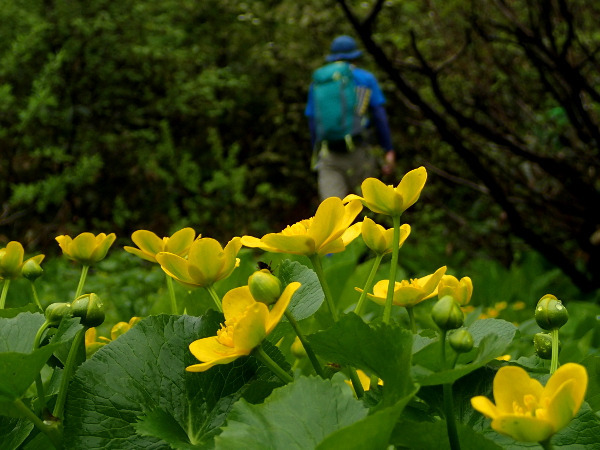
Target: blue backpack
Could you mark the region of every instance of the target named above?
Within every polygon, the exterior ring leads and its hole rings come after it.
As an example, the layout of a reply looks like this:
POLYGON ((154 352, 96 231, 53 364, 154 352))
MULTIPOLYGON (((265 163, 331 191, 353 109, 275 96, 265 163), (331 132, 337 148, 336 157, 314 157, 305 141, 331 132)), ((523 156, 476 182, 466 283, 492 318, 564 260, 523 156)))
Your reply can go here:
POLYGON ((351 141, 351 137, 360 133, 364 127, 364 113, 368 104, 370 90, 357 89, 349 62, 338 61, 326 65, 314 71, 312 77, 315 108, 315 120, 317 141, 338 141, 342 140, 351 141), (362 94, 358 95, 360 90, 362 94))

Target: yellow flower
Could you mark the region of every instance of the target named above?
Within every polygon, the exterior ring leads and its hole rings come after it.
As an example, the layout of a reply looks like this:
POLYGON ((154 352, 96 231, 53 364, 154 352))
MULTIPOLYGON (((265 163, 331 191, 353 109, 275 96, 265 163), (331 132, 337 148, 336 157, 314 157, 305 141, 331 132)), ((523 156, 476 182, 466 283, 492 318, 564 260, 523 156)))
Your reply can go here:
MULTIPOLYGON (((370 249, 380 255, 386 254, 392 252, 393 236, 394 228, 386 229, 369 218, 365 217, 362 224, 362 236, 365 243, 370 249)), ((405 224, 400 227, 400 233, 399 248, 401 247, 409 235, 411 230, 410 225, 405 224)))
POLYGON ((190 246, 187 259, 173 253, 159 252, 156 256, 157 261, 168 275, 183 284, 192 287, 207 287, 212 285, 217 281, 228 277, 239 264, 239 260, 236 256, 241 247, 241 241, 239 237, 234 237, 223 249, 219 242, 211 238, 203 238, 195 240, 190 246))
POLYGON ((40 264, 44 258, 44 254, 37 255, 24 261, 24 250, 22 244, 17 241, 10 241, 5 248, 0 249, 0 279, 15 279, 21 276, 23 265, 30 260, 34 261, 38 264, 40 264))
MULTIPOLYGON (((404 280, 400 282, 396 281, 394 289, 393 304, 405 307, 411 307, 437 294, 437 288, 440 281, 446 270, 446 266, 443 266, 434 273, 426 276, 408 281, 404 280)), ((389 280, 381 280, 374 285, 373 290, 373 294, 366 294, 370 299, 381 305, 385 305, 389 283, 389 280)), ((361 288, 355 288, 357 291, 362 292, 361 288)))
POLYGON ((468 277, 464 277, 459 280, 455 277, 451 275, 444 275, 441 280, 438 286, 438 296, 441 298, 447 295, 451 296, 460 306, 464 306, 468 304, 472 296, 473 290, 473 285, 471 279, 468 277))
POLYGON ((111 339, 101 336, 97 337, 97 332, 95 327, 89 328, 85 333, 85 344, 87 357, 89 357, 96 351, 103 346, 118 338, 118 337, 131 329, 131 327, 142 319, 139 317, 132 317, 129 322, 120 322, 114 325, 111 329, 111 339))
POLYGON ((427 178, 427 173, 425 167, 420 167, 407 173, 396 187, 392 185, 387 185, 375 178, 368 178, 364 180, 361 186, 363 197, 351 194, 344 198, 344 202, 360 199, 364 205, 374 212, 394 216, 399 216, 418 200, 427 178))
POLYGON ((579 364, 567 363, 559 368, 550 378, 544 388, 537 380, 531 378, 524 369, 514 366, 505 366, 498 371, 493 381, 493 393, 496 404, 494 405, 487 397, 479 396, 470 399, 473 408, 492 419, 491 426, 495 431, 510 436, 516 440, 528 442, 544 442, 569 423, 580 408, 584 398, 588 380, 586 369, 579 364))
POLYGON ((131 237, 133 241, 139 248, 128 246, 124 246, 124 250, 145 260, 152 262, 156 262, 156 254, 162 252, 166 252, 185 257, 189 249, 195 238, 195 231, 191 228, 184 228, 174 233, 171 237, 159 238, 155 233, 145 230, 138 230, 133 233, 131 237))
MULTIPOLYGON (((371 380, 369 376, 364 372, 361 370, 356 370, 359 380, 362 386, 364 391, 368 391, 370 388, 371 384, 371 380)), ((351 387, 354 391, 353 383, 349 380, 343 380, 351 387)), ((383 386, 383 380, 379 379, 378 384, 379 386, 383 386)))
POLYGON ((320 205, 313 218, 307 219, 287 227, 281 233, 271 233, 264 236, 260 239, 250 236, 242 236, 242 244, 247 247, 260 248, 266 251, 311 256, 317 254, 322 255, 344 251, 346 246, 361 233, 361 223, 350 226, 362 209, 361 201, 352 201, 344 206, 341 199, 334 197, 326 198, 320 205))
POLYGON ((130 322, 119 322, 111 328, 111 340, 115 340, 118 337, 131 329, 135 324, 141 320, 141 318, 135 316, 130 319, 130 322))
POLYGON ((223 311, 225 318, 225 322, 215 336, 197 340, 191 343, 189 347, 192 354, 202 363, 189 366, 185 370, 192 372, 203 372, 218 364, 227 364, 242 356, 249 355, 278 324, 289 304, 294 293, 301 285, 297 282, 292 282, 284 290, 281 296, 270 311, 265 304, 254 300, 247 285, 229 291, 223 298, 223 311))
POLYGON ((66 257, 87 266, 90 266, 104 259, 110 247, 117 237, 114 233, 108 235, 101 233, 96 236, 88 231, 80 234, 73 239, 67 235, 62 235, 55 238, 66 257))

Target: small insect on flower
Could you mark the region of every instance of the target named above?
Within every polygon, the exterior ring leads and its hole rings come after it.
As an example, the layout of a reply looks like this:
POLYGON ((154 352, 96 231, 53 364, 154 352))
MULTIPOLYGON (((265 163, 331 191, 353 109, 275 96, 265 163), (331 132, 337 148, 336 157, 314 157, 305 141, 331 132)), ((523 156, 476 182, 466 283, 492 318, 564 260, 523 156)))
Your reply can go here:
POLYGON ((269 270, 269 272, 273 273, 273 271, 271 265, 271 261, 268 263, 262 261, 258 261, 257 264, 258 269, 261 270, 265 269, 269 270))

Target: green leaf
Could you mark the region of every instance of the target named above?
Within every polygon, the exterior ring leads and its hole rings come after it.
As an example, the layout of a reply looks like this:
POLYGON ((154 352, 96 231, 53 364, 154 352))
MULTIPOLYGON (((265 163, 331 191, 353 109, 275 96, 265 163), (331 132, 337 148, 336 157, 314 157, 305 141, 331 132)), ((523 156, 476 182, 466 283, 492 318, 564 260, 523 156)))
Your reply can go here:
POLYGON ((216 449, 229 449, 238 448, 262 450, 266 448, 299 449, 315 448, 326 436, 365 417, 368 411, 354 396, 352 390, 341 380, 325 380, 314 377, 300 377, 293 382, 275 390, 261 405, 251 405, 242 399, 235 404, 227 420, 227 424, 220 436, 215 439, 216 449))
POLYGON ((600 356, 590 356, 582 361, 581 364, 586 368, 588 375, 588 386, 586 394, 586 399, 593 411, 598 412, 600 409, 600 356))
MULTIPOLYGON (((441 420, 434 422, 401 421, 395 428, 390 442, 399 447, 405 447, 415 450, 431 450, 429 449, 443 450, 450 449, 446 425, 446 422, 441 420)), ((504 448, 483 435, 478 433, 472 429, 457 422, 457 429, 461 448, 467 449, 488 450, 497 450, 504 448)))
POLYGON ((5 402, 11 402, 23 396, 55 349, 55 346, 49 345, 30 353, 26 353, 8 352, 0 353, 0 401, 5 402))
POLYGON ((208 445, 219 431, 230 409, 241 394, 241 388, 258 377, 266 379, 267 368, 259 367, 254 357, 241 358, 230 364, 217 366, 204 373, 186 373, 185 367, 198 362, 188 350, 189 343, 197 339, 214 335, 223 319, 222 314, 212 312, 202 317, 160 315, 146 318, 126 333, 99 350, 78 369, 69 389, 65 412, 65 440, 75 448, 117 448, 128 449, 165 448, 169 440, 178 445, 208 445), (159 423, 160 416, 173 418, 163 425, 159 423), (181 442, 184 433, 187 441, 181 442))
POLYGON ((317 449, 324 450, 335 448, 343 449, 356 448, 387 448, 389 441, 390 435, 397 421, 405 407, 414 395, 418 392, 419 388, 415 387, 413 391, 394 405, 388 408, 382 409, 351 425, 331 434, 320 443, 317 449))
POLYGON ((384 381, 383 397, 385 405, 390 406, 406 396, 414 388, 410 376, 412 340, 412 333, 396 324, 387 325, 383 324, 370 325, 354 314, 350 313, 341 317, 339 321, 330 329, 308 336, 308 340, 317 354, 329 361, 363 370, 369 374, 375 374, 384 381))
MULTIPOLYGON (((516 331, 516 327, 510 323, 499 319, 483 319, 475 322, 468 328, 474 339, 475 350, 466 355, 462 355, 454 370, 441 370, 439 339, 423 346, 413 357, 414 364, 412 373, 417 383, 423 386, 451 383, 486 364, 505 353, 514 338, 516 331)), ((447 347, 447 358, 452 358, 455 353, 447 347)), ((425 344, 425 339, 420 341, 425 344)))
POLYGON ((300 282, 302 285, 295 293, 287 309, 297 321, 305 319, 313 315, 321 306, 324 300, 324 294, 316 274, 314 271, 296 261, 284 260, 279 269, 279 276, 285 286, 294 281, 300 282))
POLYGON ((0 318, 11 318, 15 317, 20 314, 25 312, 34 313, 39 312, 39 309, 33 304, 29 304, 21 307, 13 308, 9 308, 0 310, 0 318))
POLYGON ((7 352, 30 353, 32 350, 35 337, 38 330, 45 321, 45 317, 40 313, 36 313, 24 312, 10 318, 0 318, 0 352, 7 352))
POLYGON ((0 415, 0 435, 2 438, 0 441, 0 450, 16 450, 31 432, 34 426, 32 422, 23 418, 15 418, 1 417, 0 415))

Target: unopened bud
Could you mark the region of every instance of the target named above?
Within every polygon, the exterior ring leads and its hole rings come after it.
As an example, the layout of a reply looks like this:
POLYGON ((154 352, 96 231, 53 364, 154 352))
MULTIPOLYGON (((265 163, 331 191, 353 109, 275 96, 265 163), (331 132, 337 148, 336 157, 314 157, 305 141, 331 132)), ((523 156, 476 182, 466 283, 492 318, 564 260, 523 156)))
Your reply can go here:
MULTIPOLYGON (((548 360, 552 359, 552 338, 550 334, 544 333, 538 333, 534 335, 533 344, 534 342, 534 348, 538 356, 543 359, 548 360)), ((561 344, 559 340, 559 352, 560 350, 561 344)))
POLYGON ((474 341, 472 336, 470 332, 465 328, 460 328, 451 334, 448 339, 450 345, 455 352, 460 353, 467 353, 472 349, 474 345, 474 341))
POLYGON ((561 327, 568 321, 568 312, 560 300, 557 299, 554 295, 546 294, 539 301, 536 307, 535 314, 535 319, 540 328, 547 330, 559 329, 561 327))
POLYGON ((85 294, 79 297, 72 302, 73 317, 80 317, 80 323, 86 327, 95 327, 100 325, 104 322, 105 316, 103 305, 99 297, 96 294, 93 293, 89 294, 85 294))
POLYGON ((282 289, 282 282, 267 269, 262 269, 255 272, 248 278, 248 284, 251 294, 256 301, 264 303, 268 305, 275 303, 280 297, 282 289))
POLYGON ((307 354, 305 349, 298 337, 297 336, 291 346, 291 351, 292 355, 298 359, 302 359, 307 357, 307 354))
POLYGON ((57 326, 61 321, 63 317, 72 317, 72 308, 70 303, 53 303, 48 305, 45 311, 45 316, 46 320, 49 324, 53 326, 57 326))
POLYGON ((32 282, 39 278, 43 274, 43 270, 39 263, 32 259, 29 259, 23 264, 22 269, 22 276, 32 282))
POLYGON ((432 319, 441 330, 447 331, 453 329, 460 328, 464 322, 464 314, 457 302, 450 296, 445 296, 436 302, 431 311, 432 319))

